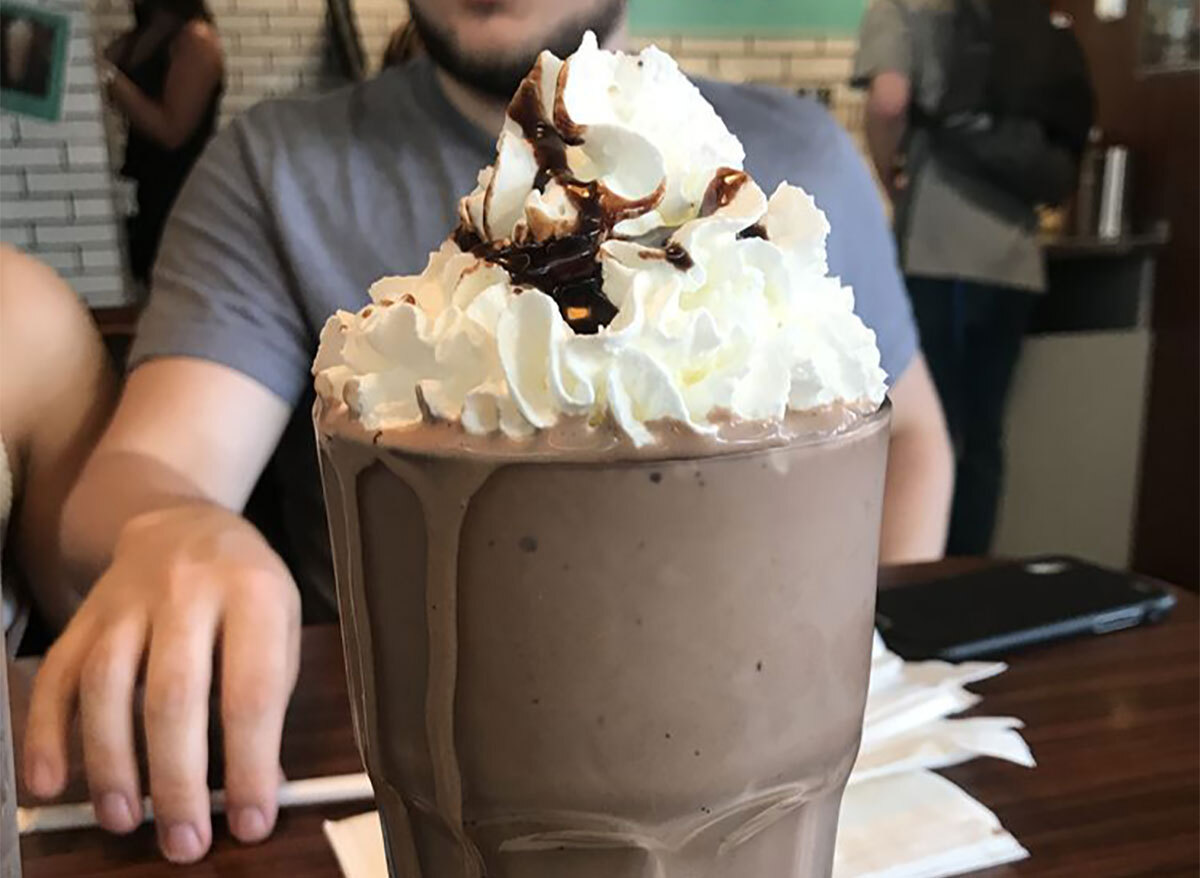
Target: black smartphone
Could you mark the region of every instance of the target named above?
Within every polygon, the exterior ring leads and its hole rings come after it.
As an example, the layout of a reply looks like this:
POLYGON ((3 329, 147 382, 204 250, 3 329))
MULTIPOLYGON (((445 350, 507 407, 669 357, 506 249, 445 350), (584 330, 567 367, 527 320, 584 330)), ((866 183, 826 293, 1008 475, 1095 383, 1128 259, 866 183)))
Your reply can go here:
POLYGON ((938 658, 953 661, 1000 655, 1033 645, 1084 634, 1102 634, 1160 620, 1175 606, 1175 598, 1164 585, 1131 573, 1109 570, 1066 556, 1047 556, 1011 563, 915 585, 884 590, 878 594, 876 623, 890 649, 906 659, 938 658))

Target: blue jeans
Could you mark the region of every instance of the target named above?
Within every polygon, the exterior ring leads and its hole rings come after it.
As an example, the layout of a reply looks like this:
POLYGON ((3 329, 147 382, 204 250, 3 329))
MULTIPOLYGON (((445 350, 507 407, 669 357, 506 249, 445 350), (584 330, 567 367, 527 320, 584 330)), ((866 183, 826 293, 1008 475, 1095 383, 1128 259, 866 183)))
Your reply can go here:
POLYGON ((944 409, 956 456, 956 480, 947 549, 949 555, 984 555, 990 550, 1004 470, 1003 421, 1010 385, 1036 295, 1021 289, 954 280, 910 276, 906 279, 925 356, 944 409))

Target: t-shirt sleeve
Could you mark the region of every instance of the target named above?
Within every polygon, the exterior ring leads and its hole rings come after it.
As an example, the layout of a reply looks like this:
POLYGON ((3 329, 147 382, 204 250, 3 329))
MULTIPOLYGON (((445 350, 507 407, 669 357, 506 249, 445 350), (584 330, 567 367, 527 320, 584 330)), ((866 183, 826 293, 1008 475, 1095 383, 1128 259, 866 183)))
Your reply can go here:
POLYGON ((835 141, 822 176, 829 182, 821 190, 828 195, 817 202, 826 212, 831 229, 827 244, 830 271, 854 291, 856 312, 867 326, 875 331, 883 365, 890 386, 908 367, 919 347, 913 314, 899 267, 895 242, 875 181, 849 135, 831 117, 828 121, 835 141))
POLYGON ((865 14, 860 27, 859 44, 851 80, 852 85, 862 88, 869 86, 871 79, 883 71, 893 71, 912 76, 914 63, 912 45, 907 12, 897 0, 873 0, 865 14))
POLYGON ((255 132, 253 113, 233 122, 214 139, 193 170, 165 228, 153 276, 152 291, 130 355, 130 370, 154 358, 182 356, 198 358, 228 366, 259 382, 293 407, 307 386, 313 341, 296 298, 294 287, 279 247, 268 192, 252 148, 266 139, 255 132))

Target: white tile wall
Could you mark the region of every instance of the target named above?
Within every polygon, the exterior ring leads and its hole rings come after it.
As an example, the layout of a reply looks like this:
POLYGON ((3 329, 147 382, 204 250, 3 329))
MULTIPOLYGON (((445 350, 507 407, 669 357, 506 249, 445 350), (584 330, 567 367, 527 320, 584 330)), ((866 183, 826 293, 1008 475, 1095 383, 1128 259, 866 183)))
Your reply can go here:
POLYGON ((33 243, 33 232, 31 226, 16 226, 12 227, 0 225, 0 242, 22 248, 27 248, 33 243))
POLYGON ((863 123, 863 95, 848 86, 857 44, 854 39, 815 37, 774 39, 755 36, 719 39, 669 35, 640 35, 629 40, 635 48, 652 43, 673 54, 686 72, 741 82, 760 82, 795 90, 822 92, 828 96, 830 109, 860 145, 864 146, 863 123))
MULTIPOLYGON (((81 197, 77 195, 72 198, 73 216, 76 221, 102 221, 115 222, 116 213, 111 199, 81 197)), ((84 259, 85 265, 89 261, 84 259)))
POLYGON ((70 202, 66 199, 54 199, 52 200, 17 200, 6 202, 0 216, 0 223, 7 225, 21 225, 32 224, 39 221, 67 221, 71 217, 70 202))
POLYGON ((52 168, 61 168, 65 163, 66 154, 65 150, 66 144, 53 144, 41 146, 16 146, 6 147, 3 153, 3 165, 9 167, 20 167, 33 169, 52 168))
POLYGON ((73 249, 60 251, 44 251, 39 254, 40 260, 62 274, 67 275, 78 275, 83 266, 80 251, 73 249))
POLYGON ((111 191, 112 183, 111 175, 105 170, 80 172, 69 170, 48 171, 42 172, 29 169, 26 174, 26 184, 30 195, 83 193, 91 195, 103 195, 111 191))
POLYGON ((81 253, 83 265, 88 268, 114 268, 119 267, 119 259, 116 258, 116 254, 112 254, 101 251, 94 251, 86 250, 81 253))
POLYGON ((691 76, 716 77, 717 73, 718 56, 702 55, 677 55, 676 60, 683 71, 691 76))
POLYGON ((0 218, 2 218, 10 196, 20 197, 25 195, 26 190, 23 174, 17 169, 5 169, 2 164, 4 160, 4 150, 0 147, 0 195, 4 196, 4 201, 0 203, 0 218))
POLYGON ((743 56, 728 54, 715 56, 717 75, 724 79, 735 81, 753 81, 780 82, 786 78, 788 69, 788 58, 781 56, 743 56))
POLYGON ((109 150, 103 145, 75 144, 67 143, 67 150, 70 166, 74 168, 107 168, 109 161, 109 150))
MULTIPOLYGON (((96 50, 130 26, 130 0, 41 0, 73 14, 73 29, 62 121, 54 124, 0 113, 0 240, 26 249, 61 271, 75 289, 95 307, 129 302, 131 290, 120 253, 121 223, 111 169, 117 166, 124 146, 120 121, 105 115, 99 95, 95 66, 96 50)), ((223 122, 265 97, 327 87, 337 82, 326 60, 326 0, 211 0, 226 55, 228 76, 223 122)), ((407 20, 404 0, 357 0, 359 26, 370 64, 376 66, 393 28, 407 20)))
POLYGON ((821 56, 825 52, 826 40, 814 38, 804 39, 795 39, 791 38, 779 39, 760 37, 752 37, 745 46, 750 53, 757 53, 805 58, 821 56))
POLYGON ((55 124, 0 113, 0 239, 28 250, 58 270, 93 305, 116 305, 128 300, 127 286, 119 255, 117 229, 113 209, 114 187, 106 168, 108 163, 95 65, 93 19, 86 10, 86 0, 56 0, 44 4, 72 15, 72 34, 62 122, 55 124), (76 209, 83 194, 89 206, 82 215, 76 209))
POLYGON ((96 244, 116 244, 117 238, 116 227, 108 224, 88 225, 70 222, 62 223, 37 223, 34 227, 34 236, 37 244, 52 249, 62 249, 57 245, 78 246, 96 244))

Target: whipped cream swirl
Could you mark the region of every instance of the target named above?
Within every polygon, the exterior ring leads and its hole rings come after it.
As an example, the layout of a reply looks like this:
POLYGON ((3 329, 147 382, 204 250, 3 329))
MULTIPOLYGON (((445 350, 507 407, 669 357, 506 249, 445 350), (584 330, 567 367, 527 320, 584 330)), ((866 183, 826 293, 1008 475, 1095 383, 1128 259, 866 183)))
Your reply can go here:
POLYGON ((784 183, 768 198, 742 169, 743 147, 668 55, 651 46, 635 56, 600 50, 591 33, 565 62, 545 51, 514 98, 498 142, 496 163, 480 172, 477 188, 460 202, 460 225, 417 276, 384 278, 370 288, 372 303, 356 313, 338 311, 324 326, 313 371, 322 397, 345 404, 367 429, 403 428, 423 421, 454 420, 470 433, 525 438, 567 417, 585 418, 596 427, 612 422, 638 447, 653 443, 655 422, 674 422, 700 434, 717 434, 720 422, 779 420, 790 410, 806 411, 837 404, 873 409, 887 391, 874 334, 853 312, 853 292, 827 273, 825 216, 806 192, 784 183))

